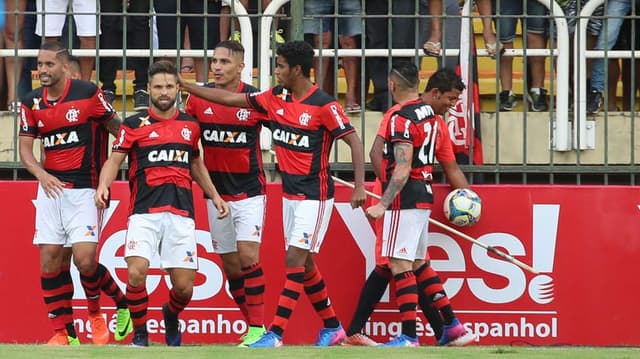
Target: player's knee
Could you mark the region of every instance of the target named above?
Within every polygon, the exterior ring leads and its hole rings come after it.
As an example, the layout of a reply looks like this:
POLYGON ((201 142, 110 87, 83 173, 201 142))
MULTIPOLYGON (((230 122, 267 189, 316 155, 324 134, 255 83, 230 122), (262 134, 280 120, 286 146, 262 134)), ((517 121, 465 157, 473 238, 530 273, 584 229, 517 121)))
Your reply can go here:
POLYGON ((74 264, 77 268, 80 273, 84 275, 90 275, 94 273, 97 267, 97 263, 94 256, 74 256, 73 258, 74 264))
POLYGON ((176 281, 173 285, 173 289, 179 297, 184 298, 191 298, 193 291, 193 285, 194 284, 189 281, 176 281))
POLYGON ((134 287, 141 285, 145 282, 147 274, 147 268, 143 266, 133 265, 129 265, 128 270, 128 284, 134 287))

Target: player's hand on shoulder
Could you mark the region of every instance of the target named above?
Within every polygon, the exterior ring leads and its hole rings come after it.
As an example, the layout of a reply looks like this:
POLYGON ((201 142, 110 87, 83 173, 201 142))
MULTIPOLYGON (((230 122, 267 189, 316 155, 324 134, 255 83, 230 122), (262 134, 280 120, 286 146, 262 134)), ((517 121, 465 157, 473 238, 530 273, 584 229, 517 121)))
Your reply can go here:
POLYGON ((48 198, 56 198, 62 195, 64 187, 65 187, 65 183, 47 172, 44 173, 39 179, 40 184, 45 193, 48 198))
POLYGON ((352 194, 351 205, 353 209, 357 208, 361 206, 365 203, 366 199, 366 194, 364 186, 360 185, 362 186, 355 186, 354 190, 352 194))

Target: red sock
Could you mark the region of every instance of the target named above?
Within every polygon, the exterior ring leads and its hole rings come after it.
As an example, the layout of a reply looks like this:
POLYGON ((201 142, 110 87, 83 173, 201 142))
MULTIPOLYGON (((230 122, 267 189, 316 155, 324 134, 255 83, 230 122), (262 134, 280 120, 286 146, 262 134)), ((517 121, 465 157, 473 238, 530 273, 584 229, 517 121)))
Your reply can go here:
POLYGON ((169 293, 169 303, 168 308, 171 313, 177 315, 184 310, 191 300, 191 296, 187 297, 180 296, 175 290, 176 289, 172 288, 169 293))
POLYGON ((100 282, 101 276, 98 269, 97 265, 93 270, 85 275, 81 273, 80 274, 81 283, 85 293, 87 301, 88 311, 90 314, 94 314, 100 311, 100 282))
POLYGON ((408 271, 393 276, 396 284, 396 298, 399 309, 401 322, 402 322, 402 333, 412 338, 416 338, 416 310, 418 297, 417 292, 416 278, 412 271, 408 271))
POLYGON ((303 290, 304 272, 304 267, 292 267, 286 269, 286 279, 285 284, 278 301, 278 306, 270 330, 282 337, 283 333, 286 328, 291 315, 303 290))
POLYGON ((228 276, 229 290, 234 301, 238 307, 248 323, 249 319, 249 316, 246 302, 246 298, 244 284, 244 276, 241 274, 237 276, 228 276))
POLYGON ((142 327, 146 329, 146 320, 148 305, 148 295, 144 281, 140 286, 134 287, 128 284, 126 288, 126 293, 127 303, 129 308, 132 321, 135 328, 137 329, 142 327))
POLYGON ((264 326, 264 301, 263 297, 265 289, 265 281, 263 271, 261 266, 258 262, 251 266, 242 268, 244 279, 244 288, 246 300, 246 306, 248 314, 248 324, 251 326, 264 326))
POLYGON ((335 312, 331 304, 326 287, 321 274, 318 269, 315 267, 304 275, 304 289, 311 303, 318 314, 322 318, 324 323, 324 327, 329 328, 337 328, 340 324, 337 319, 335 312))
POLYGON ((445 324, 450 324, 455 317, 448 297, 446 293, 439 277, 432 267, 425 264, 415 271, 415 274, 417 278, 418 288, 429 298, 430 298, 434 306, 439 309, 443 317, 445 324))

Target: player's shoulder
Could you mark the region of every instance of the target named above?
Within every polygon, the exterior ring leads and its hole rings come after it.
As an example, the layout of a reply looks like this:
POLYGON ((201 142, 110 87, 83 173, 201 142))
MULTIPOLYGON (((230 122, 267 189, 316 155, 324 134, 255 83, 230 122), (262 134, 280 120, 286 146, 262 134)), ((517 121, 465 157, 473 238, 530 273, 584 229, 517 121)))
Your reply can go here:
POLYGON ((336 102, 335 98, 322 90, 316 87, 310 95, 305 99, 304 99, 303 103, 308 105, 322 107, 330 103, 336 102))
POLYGON ((32 105, 39 103, 41 100, 43 96, 43 87, 42 87, 35 89, 30 92, 26 94, 22 97, 21 102, 23 104, 28 108, 32 108, 32 105))
POLYGON ((123 121, 123 125, 128 127, 131 128, 139 128, 150 123, 150 121, 151 117, 147 110, 142 111, 128 117, 123 121))
POLYGON ((256 93, 261 91, 257 88, 247 83, 243 82, 241 84, 240 93, 256 93))
POLYGON ((197 124, 198 122, 197 118, 191 115, 190 115, 183 111, 178 111, 178 116, 176 117, 176 121, 193 122, 197 124))
POLYGON ((98 90, 97 85, 92 82, 80 80, 72 79, 70 85, 68 93, 66 99, 69 100, 76 100, 89 98, 93 96, 98 90))
POLYGON ((413 101, 396 110, 395 114, 399 115, 413 122, 420 122, 426 119, 431 119, 437 116, 436 115, 432 107, 424 102, 420 101, 413 101))

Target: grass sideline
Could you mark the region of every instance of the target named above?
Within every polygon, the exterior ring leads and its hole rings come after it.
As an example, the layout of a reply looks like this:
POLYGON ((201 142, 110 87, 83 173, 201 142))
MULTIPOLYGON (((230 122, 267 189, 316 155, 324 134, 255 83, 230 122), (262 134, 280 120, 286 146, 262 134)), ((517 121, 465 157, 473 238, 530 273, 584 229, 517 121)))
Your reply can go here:
POLYGON ((40 358, 105 358, 166 359, 187 358, 191 359, 227 357, 240 358, 325 358, 329 359, 342 358, 388 359, 391 355, 398 358, 427 358, 431 359, 468 358, 549 358, 560 359, 569 358, 592 359, 625 359, 640 358, 640 348, 622 347, 530 347, 508 346, 472 346, 461 348, 423 346, 419 348, 391 348, 345 347, 320 348, 309 346, 287 346, 271 349, 255 349, 239 348, 228 345, 202 345, 184 346, 179 348, 154 345, 148 348, 138 348, 116 345, 110 345, 101 347, 90 345, 82 345, 78 347, 48 347, 44 345, 32 345, 0 344, 0 357, 5 358, 27 359, 40 358))

